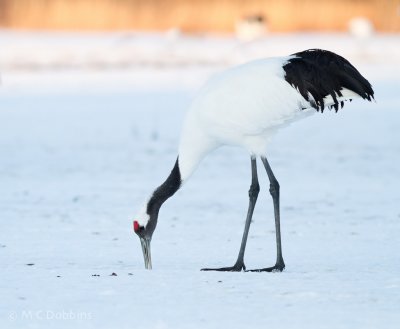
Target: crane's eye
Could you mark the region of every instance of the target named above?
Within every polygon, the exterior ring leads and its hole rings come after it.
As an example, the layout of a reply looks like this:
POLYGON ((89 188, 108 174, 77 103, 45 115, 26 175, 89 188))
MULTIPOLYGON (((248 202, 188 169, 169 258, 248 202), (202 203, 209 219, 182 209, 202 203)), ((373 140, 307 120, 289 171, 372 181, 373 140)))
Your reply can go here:
POLYGON ((144 230, 144 226, 139 226, 141 225, 137 222, 139 221, 134 220, 133 223, 133 228, 135 233, 139 233, 140 231, 144 230))

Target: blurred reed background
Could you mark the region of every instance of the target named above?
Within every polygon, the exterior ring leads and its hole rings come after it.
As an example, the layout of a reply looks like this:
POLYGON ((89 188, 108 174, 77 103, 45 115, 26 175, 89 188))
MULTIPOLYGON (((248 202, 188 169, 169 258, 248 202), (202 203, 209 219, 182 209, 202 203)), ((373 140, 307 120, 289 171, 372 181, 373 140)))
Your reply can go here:
POLYGON ((30 29, 75 30, 161 30, 177 28, 185 32, 195 33, 208 32, 233 32, 237 26, 243 20, 261 22, 270 32, 310 31, 314 30, 329 31, 342 31, 347 30, 349 21, 355 17, 363 17, 369 20, 376 30, 384 32, 400 32, 400 0, 190 0, 35 0, 0 0, 0 27, 5 28, 30 29))

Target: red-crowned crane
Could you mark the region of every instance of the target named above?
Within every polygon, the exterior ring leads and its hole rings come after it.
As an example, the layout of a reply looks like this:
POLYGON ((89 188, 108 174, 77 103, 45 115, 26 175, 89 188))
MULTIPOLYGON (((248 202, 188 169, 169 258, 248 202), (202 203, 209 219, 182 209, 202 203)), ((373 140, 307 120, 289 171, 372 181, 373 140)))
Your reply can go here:
POLYGON ((251 183, 249 193, 249 204, 242 241, 236 262, 232 267, 208 268, 202 270, 231 271, 239 271, 246 270, 244 262, 245 249, 253 212, 259 192, 259 185, 255 158, 260 157, 269 178, 274 209, 277 253, 275 266, 258 269, 251 271, 281 271, 286 267, 282 255, 279 200, 280 188, 266 157, 267 144, 273 134, 288 123, 317 111, 323 112, 325 108, 334 108, 336 112, 343 107, 344 101, 359 97, 371 101, 375 95, 371 85, 346 59, 332 52, 318 49, 310 49, 285 57, 278 57, 253 61, 227 70, 217 75, 206 84, 195 98, 186 116, 180 142, 178 156, 170 175, 151 195, 133 222, 134 231, 140 237, 146 270, 152 268, 150 243, 157 224, 160 207, 169 198, 186 182, 199 163, 208 153, 222 145, 235 145, 243 147, 249 153, 251 161, 251 183))

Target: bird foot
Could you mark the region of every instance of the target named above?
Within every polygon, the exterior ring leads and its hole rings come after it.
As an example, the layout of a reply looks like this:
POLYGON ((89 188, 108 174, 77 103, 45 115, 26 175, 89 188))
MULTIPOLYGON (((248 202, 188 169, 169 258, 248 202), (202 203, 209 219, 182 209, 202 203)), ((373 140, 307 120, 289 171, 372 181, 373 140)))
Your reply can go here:
POLYGON ((235 272, 239 272, 243 270, 246 271, 246 267, 244 263, 236 263, 235 265, 230 267, 214 268, 204 268, 200 270, 203 271, 218 271, 235 272))
POLYGON ((272 267, 270 267, 258 269, 244 270, 247 272, 281 272, 285 269, 285 265, 283 261, 281 262, 276 264, 272 267))

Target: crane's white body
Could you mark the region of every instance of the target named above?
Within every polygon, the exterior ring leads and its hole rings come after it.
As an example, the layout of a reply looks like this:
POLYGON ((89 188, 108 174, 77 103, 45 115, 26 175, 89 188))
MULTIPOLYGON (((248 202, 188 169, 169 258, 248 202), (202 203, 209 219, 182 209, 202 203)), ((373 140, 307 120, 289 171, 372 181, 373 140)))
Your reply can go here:
MULTIPOLYGON (((197 95, 188 111, 183 127, 179 152, 179 161, 181 176, 183 182, 187 179, 204 156, 212 150, 222 145, 235 145, 244 147, 249 153, 255 156, 262 156, 266 154, 266 150, 269 139, 280 127, 316 112, 297 90, 290 85, 284 78, 285 73, 283 67, 292 56, 258 60, 226 70, 210 79, 197 95)), ((343 95, 337 100, 343 100, 359 96, 351 91, 342 89, 343 95)), ((333 97, 329 96, 325 100, 328 107, 333 97)))

